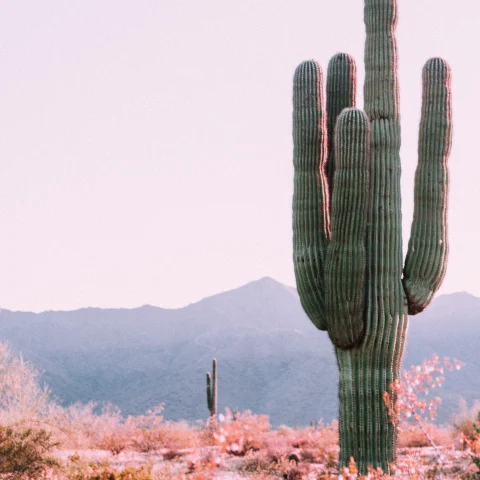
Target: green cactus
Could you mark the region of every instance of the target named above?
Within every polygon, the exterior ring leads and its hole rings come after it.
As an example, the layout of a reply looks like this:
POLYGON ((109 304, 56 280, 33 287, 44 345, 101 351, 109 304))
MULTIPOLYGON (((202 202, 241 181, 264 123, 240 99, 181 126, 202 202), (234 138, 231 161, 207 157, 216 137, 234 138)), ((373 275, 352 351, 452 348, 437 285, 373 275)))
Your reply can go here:
POLYGON ((210 372, 207 372, 206 377, 207 399, 207 406, 210 412, 210 416, 211 420, 216 421, 218 403, 217 402, 218 385, 217 382, 217 361, 214 357, 212 368, 212 375, 210 375, 210 372), (213 381, 211 380, 213 376, 213 381))
POLYGON ((294 264, 297 287, 304 310, 317 328, 327 331, 334 345, 339 369, 339 392, 340 468, 348 465, 350 457, 354 458, 361 473, 366 473, 369 465, 389 473, 396 460, 397 428, 389 419, 383 395, 398 377, 404 348, 409 314, 420 313, 429 303, 444 278, 448 251, 447 227, 448 175, 447 163, 451 146, 451 73, 446 61, 436 58, 429 60, 423 70, 423 99, 419 144, 419 157, 415 180, 415 207, 408 252, 403 269, 400 184, 400 125, 396 38, 397 0, 365 0, 366 45, 365 50, 366 79, 364 89, 365 113, 355 108, 356 94, 356 69, 354 61, 348 54, 338 54, 329 62, 325 101, 323 72, 315 61, 302 62, 295 72, 293 101, 294 175, 293 219, 294 264))

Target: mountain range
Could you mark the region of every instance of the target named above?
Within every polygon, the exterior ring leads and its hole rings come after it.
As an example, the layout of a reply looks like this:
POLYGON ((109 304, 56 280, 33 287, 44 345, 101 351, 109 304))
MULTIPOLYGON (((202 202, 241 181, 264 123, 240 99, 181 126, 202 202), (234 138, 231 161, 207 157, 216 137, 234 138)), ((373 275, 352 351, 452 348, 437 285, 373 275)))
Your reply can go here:
MULTIPOLYGON (((303 312, 295 289, 266 277, 236 289, 212 296, 183 308, 165 309, 147 305, 133 309, 110 309, 88 308, 72 311, 51 311, 40 313, 0 311, 0 341, 8 343, 15 352, 20 353, 41 371, 43 379, 62 404, 93 401, 114 403, 126 414, 139 414, 161 403, 165 403, 165 419, 194 421, 207 418, 205 374, 211 367, 212 358, 217 357, 219 378, 219 409, 251 410, 255 413, 269 415, 272 425, 307 425, 311 419, 323 418, 327 422, 337 417, 337 368, 332 346, 326 333, 317 330, 303 312)), ((462 370, 449 373, 442 389, 437 392, 443 401, 439 408, 439 421, 448 421, 457 410, 461 397, 469 404, 480 398, 480 299, 467 293, 456 293, 438 297, 427 311, 410 319, 404 367, 420 363, 434 353, 463 361, 467 364, 462 370)))

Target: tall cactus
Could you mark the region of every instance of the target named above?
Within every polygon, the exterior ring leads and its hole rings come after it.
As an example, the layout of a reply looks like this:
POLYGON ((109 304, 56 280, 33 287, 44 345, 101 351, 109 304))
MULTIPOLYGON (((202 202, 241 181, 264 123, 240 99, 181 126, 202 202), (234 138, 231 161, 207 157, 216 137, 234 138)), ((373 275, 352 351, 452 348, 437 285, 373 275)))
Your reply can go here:
POLYGON ((365 473, 369 465, 389 473, 396 460, 397 430, 389 418, 383 395, 398 377, 404 348, 409 314, 419 313, 428 305, 444 278, 448 249, 447 230, 448 170, 447 166, 452 136, 450 68, 441 58, 429 59, 423 70, 423 102, 420 128, 419 157, 415 180, 415 208, 408 251, 403 272, 400 183, 400 125, 396 38, 397 0, 365 0, 364 12, 366 29, 364 105, 365 113, 356 108, 356 69, 354 61, 348 54, 338 54, 329 62, 325 101, 323 72, 315 61, 302 62, 295 72, 293 101, 294 177, 293 222, 294 264, 297 287, 304 310, 317 328, 327 331, 334 345, 339 371, 339 392, 340 468, 348 465, 350 457, 354 458, 361 473, 365 473))
POLYGON ((216 420, 217 410, 218 405, 217 400, 218 387, 217 380, 217 361, 214 357, 212 364, 212 375, 210 375, 210 372, 207 372, 206 377, 207 399, 207 404, 210 414, 211 419, 216 420))

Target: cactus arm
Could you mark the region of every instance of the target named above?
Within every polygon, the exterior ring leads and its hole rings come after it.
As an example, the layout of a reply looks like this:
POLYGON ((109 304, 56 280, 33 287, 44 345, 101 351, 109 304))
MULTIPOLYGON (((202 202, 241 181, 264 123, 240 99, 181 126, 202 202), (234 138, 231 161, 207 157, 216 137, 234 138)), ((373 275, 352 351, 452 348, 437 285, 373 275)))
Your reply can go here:
POLYGON ((335 159, 334 146, 335 138, 334 131, 337 120, 343 109, 348 108, 356 107, 356 64, 352 56, 344 53, 339 53, 332 57, 328 65, 327 74, 326 99, 327 111, 328 145, 327 173, 330 195, 333 196, 333 181, 335 169, 335 159))
POLYGON ((326 273, 326 299, 329 322, 328 332, 333 343, 340 348, 350 348, 362 341, 365 329, 366 269, 366 231, 368 212, 369 174, 369 118, 359 109, 345 109, 338 118, 335 137, 336 164, 332 204, 331 227, 331 241, 327 250, 326 273))
POLYGON ((330 234, 328 182, 325 171, 327 156, 327 133, 323 73, 319 65, 313 61, 308 61, 298 65, 294 78, 293 111, 294 175, 293 218, 293 246, 294 266, 297 288, 303 308, 316 327, 322 330, 327 330, 324 294, 324 269, 327 244, 330 234))
POLYGON ((207 406, 209 410, 211 415, 212 415, 213 406, 212 405, 212 397, 211 382, 211 378, 210 373, 207 373, 206 376, 207 399, 207 406))
POLYGON ((448 160, 451 148, 452 136, 451 81, 450 67, 443 59, 435 58, 427 61, 423 70, 423 96, 419 140, 419 160, 415 177, 414 213, 409 244, 405 264, 403 282, 408 301, 409 314, 414 315, 425 309, 442 283, 446 270, 448 251, 447 224, 448 190, 448 160))

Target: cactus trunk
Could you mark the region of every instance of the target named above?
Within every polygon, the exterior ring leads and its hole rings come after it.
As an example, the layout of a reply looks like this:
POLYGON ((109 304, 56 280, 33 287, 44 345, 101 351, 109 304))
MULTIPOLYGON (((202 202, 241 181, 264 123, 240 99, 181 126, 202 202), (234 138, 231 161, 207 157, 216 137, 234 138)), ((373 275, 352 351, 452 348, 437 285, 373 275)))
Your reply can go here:
POLYGON ((217 412, 218 404, 218 398, 217 369, 217 360, 214 358, 212 362, 212 375, 210 375, 210 372, 207 372, 206 377, 207 401, 207 406, 209 410, 210 414, 210 418, 216 421, 217 412))
POLYGON ((340 451, 339 468, 348 466, 350 458, 354 458, 360 472, 366 473, 368 465, 380 469, 389 474, 396 461, 397 439, 397 426, 390 421, 383 396, 393 382, 398 379, 405 342, 408 315, 395 316, 390 322, 379 321, 379 313, 372 311, 368 313, 373 321, 377 317, 376 323, 387 329, 381 335, 368 336, 361 346, 346 350, 336 348, 336 355, 339 368, 339 392, 340 408, 339 417, 340 451))

